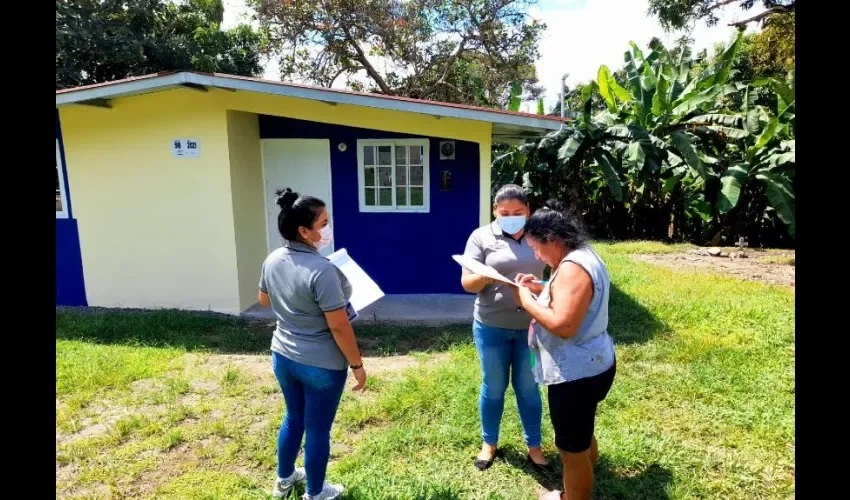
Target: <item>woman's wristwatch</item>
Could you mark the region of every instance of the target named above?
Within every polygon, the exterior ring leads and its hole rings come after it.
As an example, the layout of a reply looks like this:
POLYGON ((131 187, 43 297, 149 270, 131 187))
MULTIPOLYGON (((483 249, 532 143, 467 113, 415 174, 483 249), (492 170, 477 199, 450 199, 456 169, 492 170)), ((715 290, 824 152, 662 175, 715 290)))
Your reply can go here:
POLYGON ((361 361, 361 364, 357 365, 352 365, 350 366, 351 370, 355 370, 363 368, 363 365, 361 361))

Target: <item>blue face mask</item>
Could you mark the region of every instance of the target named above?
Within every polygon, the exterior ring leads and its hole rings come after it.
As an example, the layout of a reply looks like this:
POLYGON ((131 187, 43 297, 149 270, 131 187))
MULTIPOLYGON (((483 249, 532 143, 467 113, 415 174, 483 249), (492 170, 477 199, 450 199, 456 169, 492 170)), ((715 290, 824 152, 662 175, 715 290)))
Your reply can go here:
POLYGON ((498 224, 502 231, 510 235, 516 234, 524 228, 526 221, 526 216, 501 216, 497 218, 498 224))

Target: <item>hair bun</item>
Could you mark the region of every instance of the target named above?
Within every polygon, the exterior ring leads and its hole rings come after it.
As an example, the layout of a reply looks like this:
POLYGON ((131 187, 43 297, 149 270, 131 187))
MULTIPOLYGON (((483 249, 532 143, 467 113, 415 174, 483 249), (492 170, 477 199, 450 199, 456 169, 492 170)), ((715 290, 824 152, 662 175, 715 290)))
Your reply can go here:
POLYGON ((276 204, 283 210, 287 210, 291 208, 299 198, 299 193, 293 192, 290 188, 286 188, 283 190, 276 190, 276 204))
POLYGON ((566 212, 566 208, 565 204, 560 201, 556 199, 549 199, 545 204, 545 208, 564 214, 566 212))

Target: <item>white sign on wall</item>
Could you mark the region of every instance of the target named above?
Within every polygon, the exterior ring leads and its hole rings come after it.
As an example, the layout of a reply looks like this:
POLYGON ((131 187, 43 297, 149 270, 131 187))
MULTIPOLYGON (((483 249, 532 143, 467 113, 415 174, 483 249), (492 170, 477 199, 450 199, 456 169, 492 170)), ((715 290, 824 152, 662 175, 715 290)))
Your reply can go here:
POLYGON ((171 142, 172 155, 175 157, 199 157, 200 153, 199 139, 173 139, 171 142))

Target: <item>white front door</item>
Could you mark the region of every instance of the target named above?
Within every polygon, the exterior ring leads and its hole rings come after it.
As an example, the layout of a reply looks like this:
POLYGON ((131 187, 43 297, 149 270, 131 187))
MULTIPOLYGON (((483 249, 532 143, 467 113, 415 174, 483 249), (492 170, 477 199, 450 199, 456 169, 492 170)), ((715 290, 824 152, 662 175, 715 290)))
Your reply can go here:
MULTIPOLYGON (((263 139, 262 144, 262 151, 264 178, 267 227, 267 237, 269 253, 281 246, 281 238, 276 221, 280 210, 276 203, 276 190, 289 188, 301 195, 308 195, 324 200, 332 224, 330 149, 330 141, 326 139, 263 139)), ((320 252, 326 256, 333 252, 333 243, 320 252)))

